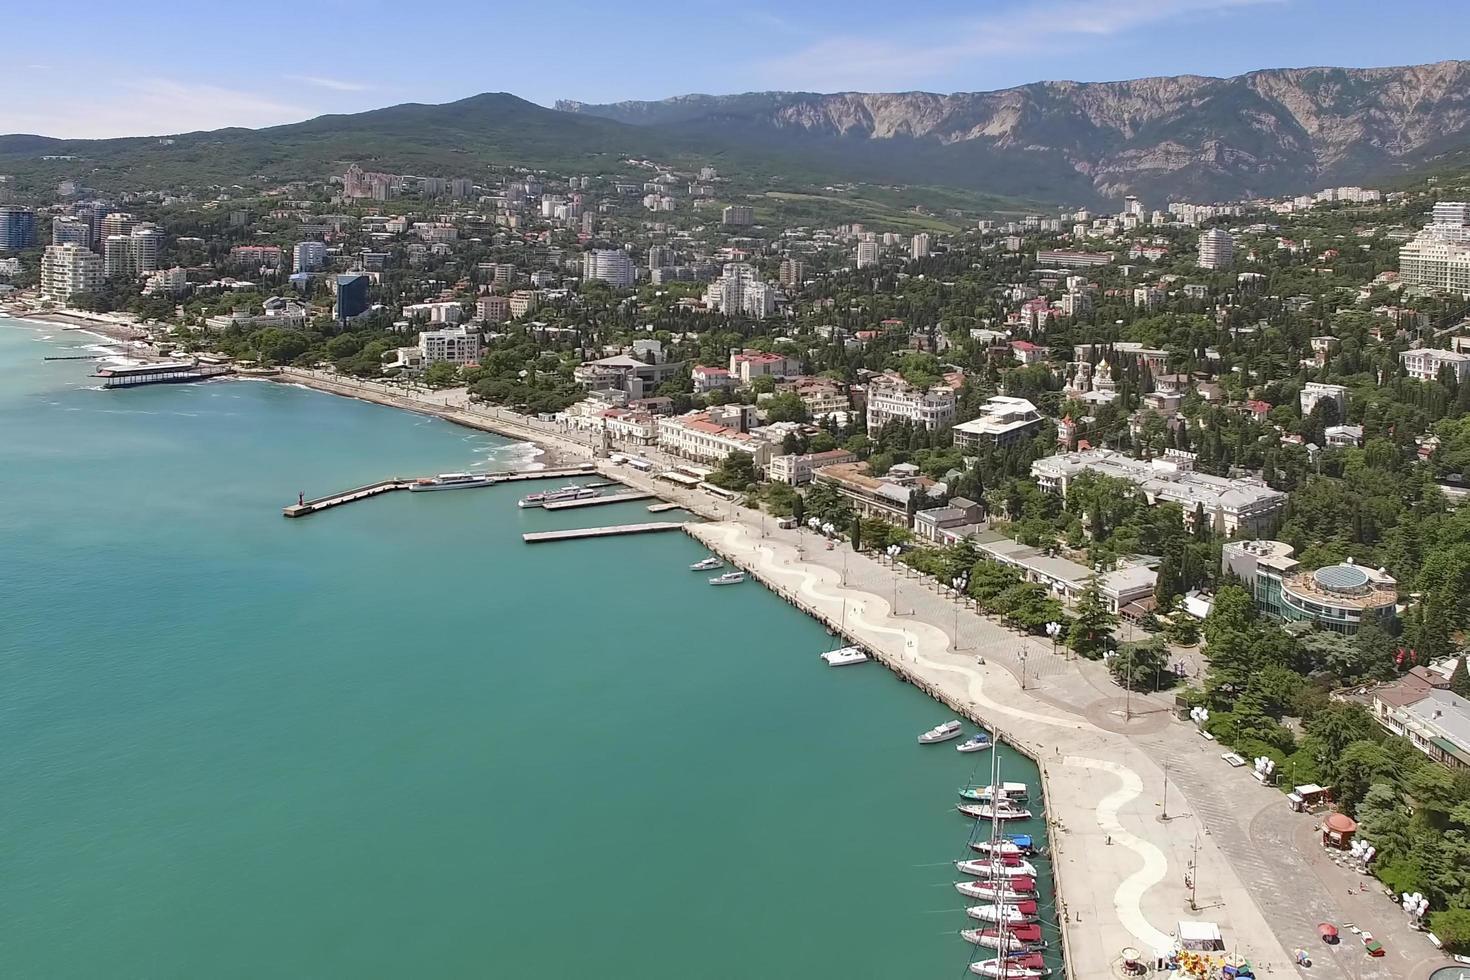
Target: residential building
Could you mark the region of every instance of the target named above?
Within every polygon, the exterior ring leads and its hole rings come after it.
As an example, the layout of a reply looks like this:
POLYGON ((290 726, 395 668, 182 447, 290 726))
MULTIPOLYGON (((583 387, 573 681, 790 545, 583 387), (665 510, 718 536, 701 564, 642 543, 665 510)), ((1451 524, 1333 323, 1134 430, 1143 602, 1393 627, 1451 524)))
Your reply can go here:
POLYGON ((1433 760, 1452 769, 1470 769, 1470 701, 1446 689, 1432 688, 1422 696, 1390 711, 1384 723, 1390 730, 1407 738, 1416 749, 1433 760))
POLYGON ((149 223, 143 223, 133 228, 129 236, 129 248, 128 253, 129 273, 133 275, 141 275, 160 269, 164 235, 157 226, 149 223))
POLYGON ((24 249, 34 247, 36 243, 36 216, 33 209, 15 205, 2 205, 0 209, 0 251, 24 249))
POLYGON ((832 415, 849 411, 851 403, 846 386, 840 382, 828 378, 818 377, 798 377, 789 380, 785 385, 778 385, 778 390, 790 390, 798 396, 813 419, 820 420, 832 415))
POLYGON ((759 377, 783 378, 801 374, 801 363, 799 359, 787 357, 783 355, 752 350, 732 351, 728 370, 731 376, 741 385, 747 385, 759 377))
POLYGON ((822 467, 845 463, 853 463, 857 461, 856 455, 844 449, 836 449, 823 452, 803 454, 790 454, 771 457, 767 471, 767 478, 773 482, 780 482, 795 486, 802 485, 811 481, 816 471, 822 467))
POLYGON ((500 323, 508 321, 511 317, 511 303, 508 297, 495 294, 488 294, 479 297, 476 302, 476 317, 484 323, 500 323))
POLYGON ((1305 416, 1310 414, 1318 402, 1325 400, 1333 402, 1336 408, 1336 418, 1340 420, 1346 417, 1347 407, 1347 390, 1345 386, 1315 382, 1307 382, 1300 392, 1299 401, 1301 413, 1305 416))
POLYGON ((912 258, 916 260, 930 256, 931 240, 929 234, 920 232, 912 237, 910 253, 912 258))
POLYGON ((540 305, 542 294, 540 290, 515 290, 509 296, 510 311, 513 318, 519 318, 534 310, 540 305))
POLYGON ((1040 363, 1046 360, 1048 354, 1047 349, 1025 340, 1009 341, 1009 347, 1016 362, 1025 365, 1040 363))
POLYGON ((1399 253, 1399 280, 1406 285, 1430 290, 1453 292, 1470 296, 1470 204, 1463 202, 1437 202, 1433 208, 1430 222, 1412 240, 1401 246, 1399 253))
POLYGON ((874 377, 867 387, 866 426, 870 435, 879 431, 890 421, 906 421, 920 428, 932 430, 947 428, 954 424, 956 409, 956 388, 945 381, 926 389, 917 388, 898 375, 890 373, 874 377))
POLYGON ((276 327, 286 329, 300 329, 308 323, 313 311, 309 304, 280 297, 272 297, 264 301, 261 313, 255 313, 249 308, 237 308, 230 313, 210 317, 204 322, 208 329, 221 331, 234 328, 247 332, 266 327, 276 327))
POLYGON ((1030 473, 1042 489, 1065 496, 1071 481, 1085 472, 1121 479, 1136 486, 1151 506, 1165 501, 1180 504, 1183 520, 1191 525, 1202 516, 1212 530, 1224 536, 1247 535, 1258 536, 1270 527, 1286 505, 1287 495, 1254 479, 1230 479, 1194 472, 1194 454, 1168 449, 1164 456, 1142 461, 1108 449, 1091 449, 1061 454, 1034 461, 1030 473))
MULTIPOLYGON (((89 219, 72 216, 56 216, 52 222, 52 244, 73 244, 90 248, 92 241, 92 226, 89 219)), ((2 237, 4 231, 0 231, 2 237)))
MULTIPOLYGON (((282 251, 278 246, 268 245, 243 245, 230 248, 230 262, 261 268, 278 268, 282 260, 282 251)), ((109 215, 108 220, 115 216, 109 215)))
POLYGON ((640 399, 653 392, 665 382, 678 377, 682 370, 683 362, 649 363, 632 356, 621 354, 582 363, 573 370, 574 380, 591 392, 614 390, 626 392, 630 399, 640 399))
POLYGON ((462 325, 437 330, 420 332, 418 348, 426 365, 438 362, 447 362, 460 365, 476 363, 480 353, 480 337, 478 332, 462 325))
POLYGON ((950 545, 982 532, 985 527, 985 511, 983 505, 963 497, 953 497, 945 507, 917 510, 914 515, 912 528, 916 537, 940 546, 950 545))
POLYGON ((647 255, 647 263, 650 269, 672 267, 675 263, 675 253, 671 247, 664 245, 654 245, 649 247, 647 255))
POLYGON ((458 324, 464 313, 461 303, 454 301, 441 301, 405 305, 402 310, 403 315, 410 320, 420 320, 432 323, 458 324))
POLYGON ((630 288, 636 283, 637 270, 627 252, 614 249, 598 249, 584 253, 583 281, 601 281, 616 289, 630 288))
POLYGON ((135 216, 129 213, 121 212, 109 212, 102 218, 98 236, 99 240, 115 235, 129 235, 132 229, 137 223, 135 216))
POLYGON ((728 316, 744 315, 759 319, 768 316, 775 311, 775 292, 764 282, 760 280, 758 272, 754 266, 746 263, 728 263, 723 268, 720 277, 710 284, 705 293, 705 305, 728 316))
POLYGON ((875 266, 879 263, 879 244, 875 241, 862 241, 857 244, 855 254, 855 260, 857 268, 863 268, 875 266))
POLYGON ((1360 447, 1364 440, 1364 430, 1362 426, 1356 425, 1334 425, 1325 427, 1324 438, 1328 448, 1353 448, 1360 447))
POLYGON ((724 208, 722 212, 722 224, 729 226, 750 226, 755 223, 754 207, 742 205, 732 205, 724 208))
POLYGON ((727 390, 733 386, 733 380, 730 371, 722 367, 708 366, 695 366, 691 372, 691 377, 694 394, 704 394, 714 390, 727 390))
POLYGON ((666 451, 697 462, 717 464, 734 452, 751 455, 757 470, 765 470, 770 458, 770 444, 736 428, 712 419, 710 412, 691 412, 680 416, 658 419, 658 446, 666 451))
POLYGON ((1152 286, 1143 286, 1132 289, 1132 302, 1135 307, 1148 310, 1154 309, 1161 305, 1167 298, 1167 291, 1161 288, 1152 286))
MULTIPOLYGON (((917 468, 905 464, 893 466, 887 475, 879 478, 871 474, 866 463, 851 462, 830 465, 817 469, 813 476, 813 483, 829 486, 836 490, 860 517, 874 517, 905 527, 910 525, 911 497, 917 505, 922 503, 932 482, 917 475, 917 468)), ((918 505, 915 510, 924 509, 918 505)))
POLYGON ((360 273, 337 275, 334 281, 335 317, 339 322, 345 322, 366 313, 369 307, 368 298, 369 276, 360 273))
POLYGON ((1400 352, 1399 357, 1405 371, 1411 378, 1422 381, 1437 380, 1442 370, 1448 368, 1453 375, 1457 384, 1470 379, 1470 354, 1457 351, 1431 348, 1416 348, 1400 352))
POLYGON ((305 241, 297 243, 293 248, 292 257, 292 272, 311 272, 319 270, 324 266, 327 254, 327 249, 324 242, 316 241, 305 241))
POLYGON ((1045 267, 1078 268, 1106 265, 1112 263, 1114 257, 1109 253, 1101 253, 1064 250, 1038 250, 1035 257, 1037 265, 1045 267))
POLYGON ((1234 244, 1232 236, 1222 228, 1211 228, 1200 234, 1198 245, 1198 264, 1201 268, 1213 270, 1227 269, 1232 265, 1234 256, 1234 244))
POLYGON ((169 269, 156 271, 149 276, 142 291, 144 295, 153 295, 157 294, 176 295, 185 291, 188 287, 187 271, 177 266, 169 269))
POLYGON ((41 292, 43 299, 66 306, 74 294, 94 291, 100 288, 104 280, 103 261, 90 250, 76 244, 48 245, 43 254, 41 268, 41 292))
POLYGON ((1046 420, 1032 403, 1026 399, 1006 396, 995 396, 988 399, 979 417, 953 426, 952 431, 955 446, 968 452, 978 452, 990 449, 1002 448, 1033 437, 1045 427, 1046 420))
POLYGON ((799 288, 804 281, 805 269, 805 263, 800 259, 788 257, 782 260, 779 270, 778 279, 781 286, 789 290, 799 288))

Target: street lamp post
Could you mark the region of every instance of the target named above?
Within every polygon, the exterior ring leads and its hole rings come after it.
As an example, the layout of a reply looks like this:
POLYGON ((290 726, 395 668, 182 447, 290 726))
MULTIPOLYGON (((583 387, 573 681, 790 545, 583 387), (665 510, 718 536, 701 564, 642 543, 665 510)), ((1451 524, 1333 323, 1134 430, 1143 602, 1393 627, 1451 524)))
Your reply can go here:
POLYGON ((963 604, 964 591, 967 581, 965 575, 960 575, 951 580, 956 594, 954 639, 956 653, 962 649, 960 627, 960 610, 963 604))
POLYGON ((1021 670, 1020 683, 1021 690, 1025 691, 1027 680, 1026 668, 1027 662, 1027 653, 1025 647, 1023 646, 1019 649, 1018 656, 1021 670))
POLYGON ((894 571, 892 612, 894 616, 899 616, 898 603, 899 565, 897 558, 902 549, 898 544, 891 544, 885 550, 894 571))
POLYGON ((1059 622, 1053 621, 1047 623, 1045 629, 1052 642, 1052 650, 1054 657, 1056 653, 1056 646, 1063 626, 1059 622))

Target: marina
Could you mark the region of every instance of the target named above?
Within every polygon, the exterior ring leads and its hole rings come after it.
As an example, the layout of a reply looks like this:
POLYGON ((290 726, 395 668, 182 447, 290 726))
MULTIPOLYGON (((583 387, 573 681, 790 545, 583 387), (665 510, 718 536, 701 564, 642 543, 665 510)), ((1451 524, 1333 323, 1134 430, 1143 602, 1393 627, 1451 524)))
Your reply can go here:
POLYGON ((428 489, 452 489, 456 484, 472 487, 485 487, 536 480, 559 479, 595 472, 590 463, 583 466, 480 476, 468 474, 443 474, 437 478, 409 478, 395 477, 343 491, 309 499, 300 494, 297 503, 284 507, 282 513, 286 518, 297 518, 335 507, 399 490, 428 489), (453 484, 444 485, 444 477, 457 477, 453 484))

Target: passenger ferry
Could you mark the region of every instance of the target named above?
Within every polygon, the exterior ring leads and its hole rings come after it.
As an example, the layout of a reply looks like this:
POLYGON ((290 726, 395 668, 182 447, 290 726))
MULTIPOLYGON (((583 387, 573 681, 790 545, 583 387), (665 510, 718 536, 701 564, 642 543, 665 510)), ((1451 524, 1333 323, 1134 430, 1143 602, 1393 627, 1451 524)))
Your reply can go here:
POLYGON ((560 489, 530 494, 518 501, 518 507, 525 508, 541 507, 545 504, 570 500, 585 499, 599 496, 601 491, 595 488, 583 487, 570 485, 560 489))
POLYGON ((432 491, 491 486, 494 482, 491 476, 484 474, 456 473, 438 474, 436 477, 419 479, 408 486, 409 491, 432 491))

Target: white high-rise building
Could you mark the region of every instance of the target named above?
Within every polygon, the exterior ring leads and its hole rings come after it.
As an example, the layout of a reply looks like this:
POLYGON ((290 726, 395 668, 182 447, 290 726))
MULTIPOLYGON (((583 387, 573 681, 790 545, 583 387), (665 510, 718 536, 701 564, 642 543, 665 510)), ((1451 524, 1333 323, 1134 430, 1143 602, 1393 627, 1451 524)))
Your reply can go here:
POLYGON ((1233 237, 1222 228, 1210 228, 1200 235, 1198 246, 1198 263, 1201 268, 1215 270, 1229 268, 1233 262, 1233 237))
POLYGON ((1470 202, 1439 202, 1433 206, 1431 220, 1414 239, 1402 246, 1399 251, 1400 281, 1405 284, 1431 290, 1454 292, 1470 296, 1470 202))
POLYGON ((584 253, 583 281, 602 281, 615 288, 630 288, 636 283, 636 269, 629 255, 622 250, 608 249, 600 249, 584 253))
POLYGON ((927 233, 919 233, 912 236, 911 247, 911 257, 916 260, 929 256, 931 239, 927 233))
POLYGON ((129 273, 135 275, 156 271, 160 269, 164 234, 156 225, 145 223, 132 229, 129 239, 129 273))
POLYGON ((52 226, 52 244, 73 244, 90 248, 92 237, 92 229, 90 220, 71 216, 58 216, 53 219, 52 226))
POLYGON ((731 316, 744 315, 759 319, 772 314, 775 308, 775 290, 761 280, 755 267, 747 263, 728 263, 723 268, 721 276, 709 285, 705 294, 705 302, 709 308, 731 316))
POLYGON ((101 287, 103 280, 103 261, 90 250, 75 244, 49 245, 43 253, 41 268, 41 291, 43 298, 65 306, 76 293, 94 291, 101 287))
POLYGON ((130 274, 132 258, 131 253, 131 235, 114 234, 106 237, 102 243, 103 269, 105 277, 125 276, 130 274))
POLYGON ((862 241, 856 246, 855 258, 857 268, 876 266, 879 261, 879 244, 875 241, 862 241))
POLYGON ((293 249, 292 258, 292 272, 310 272, 320 270, 325 263, 327 251, 326 243, 317 241, 304 241, 296 244, 293 249))
POLYGON ((675 263, 674 251, 671 247, 663 245, 653 245, 648 249, 647 258, 647 263, 650 269, 672 267, 675 263))
POLYGON ((103 217, 99 236, 103 239, 115 235, 128 235, 137 223, 136 218, 131 213, 117 212, 112 212, 103 217))
POLYGON ((786 258, 781 262, 778 279, 781 285, 788 289, 794 289, 800 287, 804 281, 805 267, 803 260, 795 258, 786 258))
POLYGON ((456 326, 438 330, 420 332, 419 347, 423 361, 426 365, 441 361, 457 364, 473 363, 478 359, 480 351, 480 335, 476 330, 462 326, 456 326))

